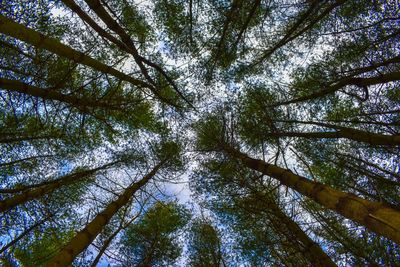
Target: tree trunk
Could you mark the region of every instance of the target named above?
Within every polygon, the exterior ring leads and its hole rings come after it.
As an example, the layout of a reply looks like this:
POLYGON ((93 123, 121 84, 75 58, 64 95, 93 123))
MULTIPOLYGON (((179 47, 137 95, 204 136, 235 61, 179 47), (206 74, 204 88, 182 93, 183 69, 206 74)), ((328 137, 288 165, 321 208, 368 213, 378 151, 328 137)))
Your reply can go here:
POLYGON ((89 246, 113 216, 119 209, 128 203, 133 194, 148 182, 157 172, 165 162, 164 160, 157 165, 144 177, 139 181, 133 184, 125 190, 123 194, 119 196, 116 200, 112 202, 100 213, 83 229, 78 233, 75 236, 56 256, 47 263, 46 267, 51 267, 70 266, 70 265, 76 257, 80 253, 89 246))
POLYGON ((63 44, 54 38, 48 37, 32 29, 28 28, 23 25, 19 24, 0 14, 0 32, 2 33, 20 40, 39 48, 43 48, 58 55, 69 59, 77 63, 83 64, 103 73, 112 75, 122 80, 127 81, 136 86, 142 87, 151 88, 151 85, 137 79, 131 77, 109 66, 98 61, 83 53, 73 49, 68 46, 63 44))
POLYGON ((287 132, 267 133, 266 136, 277 137, 298 137, 314 139, 319 139, 317 138, 326 139, 333 139, 344 138, 349 139, 360 142, 368 143, 372 145, 400 145, 400 135, 387 135, 372 133, 350 128, 344 127, 338 127, 337 126, 338 130, 334 132, 287 132))
POLYGON ((320 267, 329 266, 337 266, 332 260, 321 248, 319 244, 310 239, 308 235, 299 227, 297 223, 287 216, 275 202, 267 200, 266 202, 268 210, 272 212, 273 216, 279 220, 272 220, 278 228, 282 228, 282 226, 291 232, 288 233, 287 231, 283 231, 283 234, 287 236, 288 240, 292 240, 294 239, 301 242, 302 246, 301 252, 306 259, 314 266, 322 266, 320 267))
POLYGON ((149 74, 145 64, 153 68, 163 76, 182 99, 192 107, 194 107, 189 100, 180 91, 171 77, 157 64, 141 56, 138 51, 133 41, 129 35, 105 9, 99 0, 84 0, 87 4, 106 25, 119 36, 122 41, 117 39, 105 31, 85 13, 71 0, 63 0, 65 4, 69 6, 73 10, 96 31, 102 36, 115 44, 121 49, 132 55, 141 72, 148 82, 153 86, 150 88, 155 95, 161 100, 173 106, 178 107, 169 99, 162 95, 161 91, 157 84, 149 74))
MULTIPOLYGON (((345 3, 348 0, 336 0, 335 2, 328 6, 317 16, 313 20, 309 18, 315 10, 322 9, 318 5, 312 4, 296 22, 289 29, 283 38, 278 41, 274 46, 270 48, 258 59, 249 66, 253 67, 259 64, 270 56, 279 49, 300 36, 307 31, 311 29, 314 25, 318 23, 328 15, 329 15, 332 10, 345 3), (301 29, 301 26, 305 24, 304 22, 310 22, 301 29)), ((310 2, 318 3, 318 1, 312 1, 310 2)))
POLYGON ((93 169, 84 171, 79 171, 75 173, 67 175, 55 180, 51 181, 47 181, 37 185, 28 186, 22 187, 22 191, 28 189, 32 189, 21 193, 21 194, 0 201, 0 213, 4 212, 19 205, 29 201, 35 199, 39 198, 61 187, 78 182, 100 170, 105 169, 120 162, 119 160, 115 162, 93 169))
POLYGON ((93 262, 92 261, 91 267, 96 267, 102 256, 112 241, 118 234, 121 230, 123 230, 129 226, 140 214, 140 212, 135 216, 128 222, 124 225, 122 221, 121 224, 113 234, 105 241, 103 245, 100 249, 98 254, 93 262))
POLYGON ((31 85, 15 80, 0 78, 0 89, 5 89, 11 91, 22 93, 32 96, 41 98, 45 100, 54 100, 65 103, 69 104, 71 106, 75 107, 84 112, 87 111, 88 107, 97 108, 101 108, 113 110, 121 110, 121 109, 106 103, 98 101, 93 101, 87 98, 81 98, 73 96, 63 94, 58 91, 51 88, 45 89, 31 85))
POLYGON ((112 241, 115 237, 123 228, 121 227, 119 227, 104 243, 95 259, 94 260, 91 265, 91 267, 96 267, 102 256, 112 241))
POLYGON ((349 193, 345 193, 320 183, 312 181, 301 176, 294 174, 288 169, 281 168, 275 165, 267 163, 261 160, 254 159, 226 144, 221 144, 224 151, 232 157, 240 160, 246 166, 278 180, 282 184, 287 186, 303 195, 308 197, 327 208, 337 212, 347 218, 363 225, 378 234, 386 237, 400 245, 400 211, 391 208, 382 203, 366 200, 349 193))
POLYGON ((270 105, 270 107, 274 107, 284 105, 292 104, 317 99, 333 93, 341 89, 346 86, 351 85, 355 85, 359 87, 367 87, 373 85, 386 83, 400 80, 400 71, 395 72, 387 73, 378 76, 366 78, 360 78, 350 77, 344 78, 336 83, 325 88, 317 92, 301 97, 296 98, 291 100, 277 103, 270 105))
POLYGON ((32 230, 41 225, 48 220, 54 215, 52 213, 45 218, 34 224, 30 227, 24 231, 16 238, 6 245, 0 249, 0 254, 4 252, 9 248, 13 246, 19 241, 31 232, 32 230))

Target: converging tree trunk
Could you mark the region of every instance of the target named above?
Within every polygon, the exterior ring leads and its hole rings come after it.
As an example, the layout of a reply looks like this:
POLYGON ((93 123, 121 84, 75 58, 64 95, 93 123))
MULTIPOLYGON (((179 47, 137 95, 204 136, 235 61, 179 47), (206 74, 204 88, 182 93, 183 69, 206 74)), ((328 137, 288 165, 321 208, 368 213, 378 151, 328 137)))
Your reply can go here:
POLYGON ((322 267, 326 266, 330 266, 332 267, 337 266, 326 253, 322 250, 320 246, 315 242, 300 228, 298 224, 285 214, 277 204, 267 196, 260 196, 265 204, 267 210, 270 211, 273 217, 271 221, 278 229, 282 229, 282 233, 290 240, 296 242, 300 242, 302 245, 301 252, 306 259, 314 266, 318 266, 322 267))
POLYGON ((133 184, 125 190, 123 194, 119 196, 116 200, 112 202, 100 213, 83 229, 78 233, 74 237, 56 256, 47 263, 46 267, 52 267, 69 266, 79 253, 80 253, 90 245, 97 236, 103 229, 118 210, 129 202, 130 198, 153 177, 166 161, 164 160, 157 165, 145 176, 139 181, 133 184))
POLYGON ((54 191, 59 188, 68 185, 81 181, 86 178, 96 173, 97 171, 105 169, 120 162, 121 161, 115 161, 117 162, 110 163, 97 168, 83 171, 79 171, 71 174, 66 175, 62 177, 51 181, 47 181, 36 185, 26 186, 13 190, 10 189, 9 192, 15 192, 22 191, 22 193, 12 197, 0 201, 0 213, 4 212, 15 207, 31 200, 39 198, 54 191))
POLYGON ((144 82, 127 75, 103 63, 102 63, 83 53, 73 49, 68 46, 63 44, 54 38, 48 37, 34 30, 17 23, 6 17, 0 14, 0 32, 2 33, 20 40, 39 48, 43 48, 58 55, 69 59, 73 61, 90 67, 105 74, 109 74, 122 80, 127 81, 136 86, 141 87, 146 87, 152 90, 152 86, 144 82))
POLYGON ((255 159, 226 144, 221 144, 222 148, 228 155, 241 161, 246 166, 278 180, 282 184, 287 186, 303 195, 308 197, 327 208, 337 212, 345 217, 361 224, 378 234, 382 235, 399 244, 400 244, 400 211, 391 208, 382 203, 366 200, 349 193, 342 192, 333 188, 317 182, 311 181, 304 177, 294 174, 290 170, 282 168, 272 164, 269 164, 261 160, 255 159))
POLYGON ((325 132, 275 132, 265 134, 271 137, 298 137, 310 139, 335 139, 344 138, 373 145, 400 145, 400 135, 390 135, 378 134, 345 127, 336 127, 339 129, 335 131, 325 132))
POLYGON ((75 107, 84 112, 89 108, 100 108, 112 110, 122 110, 122 109, 104 102, 91 100, 91 99, 73 96, 64 94, 52 88, 48 88, 44 89, 36 86, 30 85, 20 81, 3 78, 0 78, 0 89, 5 89, 9 91, 17 92, 26 94, 32 96, 41 98, 45 100, 54 100, 66 103, 71 106, 75 107))

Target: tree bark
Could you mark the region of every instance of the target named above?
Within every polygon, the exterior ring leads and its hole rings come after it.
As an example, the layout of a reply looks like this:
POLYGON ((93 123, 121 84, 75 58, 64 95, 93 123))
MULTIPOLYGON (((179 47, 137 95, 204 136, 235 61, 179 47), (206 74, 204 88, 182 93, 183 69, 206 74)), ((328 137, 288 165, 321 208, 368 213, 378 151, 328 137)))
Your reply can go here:
POLYGON ((283 234, 287 236, 288 240, 292 240, 294 239, 301 242, 304 248, 301 249, 301 252, 306 259, 314 266, 318 266, 322 267, 326 266, 330 266, 332 267, 337 266, 332 260, 321 248, 318 243, 314 242, 299 226, 296 222, 295 222, 283 212, 279 206, 273 201, 266 200, 268 210, 272 212, 273 216, 279 220, 273 220, 273 224, 274 222, 278 228, 282 228, 282 225, 290 231, 289 233, 285 230, 283 234))
POLYGON ((270 107, 275 107, 283 105, 293 104, 311 100, 317 99, 333 93, 339 90, 348 85, 353 85, 364 88, 373 85, 386 83, 400 80, 400 71, 395 72, 387 73, 372 77, 366 78, 347 77, 340 80, 336 83, 325 88, 317 92, 301 97, 296 98, 291 100, 280 102, 270 105, 270 107))
POLYGON ((294 174, 290 170, 278 167, 278 166, 264 162, 264 161, 252 158, 227 144, 221 142, 221 147, 228 155, 241 161, 246 166, 278 180, 282 184, 287 186, 303 195, 312 199, 323 206, 336 212, 351 220, 355 221, 378 234, 384 236, 400 245, 400 211, 391 208, 380 202, 366 200, 349 193, 342 192, 318 182, 311 181, 304 177, 294 174))
POLYGON ((335 139, 344 138, 373 145, 400 145, 400 135, 386 135, 373 133, 351 128, 343 127, 338 127, 337 126, 338 130, 333 132, 274 132, 265 134, 271 137, 297 137, 315 139, 335 139))
POLYGON ((5 89, 11 91, 22 93, 32 96, 41 98, 45 100, 55 100, 61 102, 66 103, 83 111, 87 111, 88 107, 97 108, 101 108, 113 110, 123 110, 112 105, 98 101, 93 101, 89 99, 85 98, 81 98, 73 96, 63 94, 56 90, 51 88, 45 89, 18 81, 4 78, 0 78, 0 89, 5 89))
POLYGON ((108 12, 104 8, 99 0, 84 0, 87 4, 106 25, 120 37, 121 41, 112 36, 106 32, 97 24, 75 4, 71 3, 71 0, 63 0, 66 5, 70 6, 80 17, 90 25, 101 35, 111 41, 124 51, 132 55, 141 72, 146 79, 152 86, 151 90, 159 99, 173 106, 177 106, 162 95, 156 83, 149 74, 144 64, 152 67, 160 73, 168 82, 182 99, 191 106, 193 107, 190 101, 188 101, 184 95, 180 92, 172 78, 157 64, 141 56, 131 38, 126 32, 108 12))
MULTIPOLYGON (((119 160, 115 162, 93 169, 84 171, 79 171, 72 174, 69 174, 55 180, 51 181, 47 181, 40 184, 22 187, 22 190, 31 189, 21 193, 21 194, 0 201, 0 213, 4 212, 19 205, 29 201, 35 199, 39 198, 61 187, 78 182, 100 170, 105 169, 120 162, 119 160)), ((19 188, 15 190, 20 190, 19 188)))
POLYGON ((46 267, 53 267, 70 266, 70 265, 76 257, 79 254, 90 245, 97 236, 103 229, 117 211, 122 207, 128 203, 133 194, 148 182, 157 172, 165 162, 164 160, 154 167, 152 171, 150 172, 139 181, 133 184, 125 190, 123 194, 119 196, 116 200, 112 202, 100 213, 66 245, 56 256, 47 263, 46 267))
POLYGON ((74 62, 83 64, 103 73, 109 74, 122 80, 127 81, 136 86, 141 87, 151 88, 151 85, 127 75, 105 64, 98 61, 83 53, 73 49, 68 46, 63 44, 54 38, 48 37, 34 30, 17 23, 6 17, 0 14, 0 32, 7 35, 25 42, 39 48, 43 48, 58 55, 69 59, 74 62))

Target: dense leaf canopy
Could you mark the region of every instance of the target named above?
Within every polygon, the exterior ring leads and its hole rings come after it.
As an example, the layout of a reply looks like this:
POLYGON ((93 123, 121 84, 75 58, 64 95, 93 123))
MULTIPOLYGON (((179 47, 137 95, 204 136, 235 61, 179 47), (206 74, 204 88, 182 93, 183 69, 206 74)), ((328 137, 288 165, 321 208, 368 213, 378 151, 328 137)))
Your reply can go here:
POLYGON ((165 266, 222 267, 229 266, 400 266, 400 4, 395 0, 148 0, 0 0, 0 266, 165 266))

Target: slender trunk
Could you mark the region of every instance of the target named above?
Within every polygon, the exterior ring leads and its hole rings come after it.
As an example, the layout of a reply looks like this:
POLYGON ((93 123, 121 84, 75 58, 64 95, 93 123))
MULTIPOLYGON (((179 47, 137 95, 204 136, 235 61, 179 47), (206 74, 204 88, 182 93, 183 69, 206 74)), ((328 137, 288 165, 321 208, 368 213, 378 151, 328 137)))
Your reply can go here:
POLYGON ((2 33, 20 40, 39 48, 43 48, 58 55, 69 59, 77 63, 83 64, 103 73, 112 75, 122 80, 127 81, 136 86, 151 88, 151 85, 127 75, 109 66, 98 61, 83 53, 73 49, 68 46, 63 44, 54 38, 48 37, 34 30, 17 23, 6 17, 0 14, 0 32, 2 33))
POLYGON ((345 217, 358 223, 364 226, 378 234, 386 237, 399 244, 400 244, 400 211, 391 208, 382 203, 366 200, 349 193, 342 192, 318 182, 311 181, 304 177, 294 174, 290 170, 282 168, 272 164, 269 164, 261 160, 254 159, 226 144, 222 143, 221 146, 225 152, 234 158, 238 159, 246 166, 278 180, 282 184, 287 186, 303 195, 308 197, 325 207, 339 213, 345 217))
POLYGON ((348 157, 355 160, 363 163, 380 171, 390 176, 392 176, 397 179, 398 182, 396 183, 400 182, 400 175, 396 173, 389 171, 383 168, 378 165, 360 158, 353 156, 349 154, 338 154, 345 157, 348 157))
POLYGON ((389 185, 395 187, 400 187, 400 183, 389 179, 380 175, 376 174, 376 173, 362 167, 354 163, 350 162, 346 162, 345 165, 345 166, 354 171, 360 173, 360 174, 372 179, 375 180, 375 183, 381 185, 385 185, 383 184, 389 185))
POLYGON ((156 82, 150 76, 145 64, 153 68, 161 74, 168 82, 182 99, 192 107, 194 107, 189 100, 180 91, 171 77, 157 64, 141 56, 131 38, 112 16, 106 11, 99 0, 84 0, 87 4, 106 25, 120 37, 122 42, 106 32, 84 12, 71 0, 63 0, 65 4, 69 6, 73 10, 96 31, 102 36, 106 38, 115 44, 121 49, 132 55, 141 72, 148 82, 153 86, 150 88, 157 97, 170 105, 178 107, 161 93, 156 82))
MULTIPOLYGON (((285 214, 273 198, 267 194, 252 190, 255 198, 249 199, 249 203, 244 203, 243 209, 249 212, 264 213, 268 218, 272 227, 276 230, 278 234, 282 235, 292 244, 292 248, 308 261, 313 266, 337 266, 332 260, 321 248, 318 243, 314 242, 299 226, 298 224, 285 214), (247 210, 249 206, 254 210, 247 210), (254 203, 258 204, 253 208, 254 203)), ((246 181, 242 182, 246 184, 246 181)))
POLYGON ((87 111, 87 107, 97 108, 101 108, 113 110, 119 110, 121 109, 109 104, 98 101, 94 101, 87 98, 81 98, 73 96, 63 94, 56 90, 51 88, 45 89, 35 86, 31 85, 15 80, 0 78, 0 89, 5 89, 11 91, 22 93, 32 96, 41 98, 47 100, 55 100, 61 102, 67 103, 71 106, 75 107, 82 111, 87 111))
POLYGON ((133 194, 148 182, 157 172, 165 162, 164 160, 154 167, 152 171, 150 172, 139 181, 133 184, 125 190, 123 194, 119 196, 116 200, 112 202, 100 213, 83 229, 78 233, 74 237, 56 256, 47 263, 46 267, 52 267, 69 266, 76 257, 80 253, 89 246, 113 216, 119 209, 128 203, 133 194))
MULTIPOLYGON (((115 162, 93 169, 84 171, 79 171, 75 173, 67 175, 52 181, 48 181, 41 183, 37 185, 25 186, 20 188, 16 188, 14 191, 18 191, 22 191, 22 193, 12 197, 0 201, 0 213, 4 212, 8 210, 31 200, 36 199, 48 194, 61 187, 78 182, 84 179, 100 170, 105 169, 120 162, 119 160, 115 162)), ((10 189, 9 188, 9 192, 14 190, 10 189)))
POLYGON ((400 135, 386 135, 373 133, 351 128, 343 127, 335 127, 339 130, 332 132, 275 132, 265 134, 271 137, 297 137, 313 139, 335 139, 344 138, 373 145, 387 145, 389 146, 400 145, 400 135))
POLYGON ((351 237, 351 235, 346 228, 341 225, 336 219, 333 222, 320 212, 311 206, 306 204, 305 207, 311 214, 321 225, 327 233, 332 238, 341 244, 347 251, 351 253, 357 257, 361 258, 370 264, 367 266, 374 267, 378 267, 378 265, 366 252, 364 247, 351 237))
POLYGON ((387 73, 378 76, 366 78, 360 78, 350 77, 344 78, 336 83, 326 88, 314 93, 301 97, 296 98, 291 100, 280 102, 273 104, 269 107, 274 107, 284 105, 292 104, 317 99, 333 93, 339 90, 348 85, 353 85, 364 88, 373 85, 386 83, 400 80, 400 71, 395 72, 387 73))
POLYGON ((257 10, 261 3, 261 0, 255 0, 251 9, 248 14, 245 22, 240 31, 237 35, 236 39, 232 46, 233 50, 237 50, 238 45, 242 38, 244 34, 247 29, 250 22, 253 18, 255 15, 257 10))
POLYGON ((331 11, 343 4, 348 0, 337 0, 329 6, 323 10, 320 14, 310 21, 309 17, 317 8, 319 9, 317 5, 318 1, 314 1, 311 5, 299 19, 299 20, 295 22, 293 26, 289 29, 285 36, 280 40, 272 47, 265 52, 258 60, 250 65, 251 68, 259 64, 270 56, 279 49, 300 36, 322 20, 325 17, 330 14, 331 11), (305 26, 300 30, 300 26, 307 22, 308 20, 309 24, 305 26))
MULTIPOLYGON (((123 50, 131 54, 133 57, 141 72, 148 82, 153 85, 152 89, 153 93, 159 96, 159 92, 157 90, 155 81, 151 78, 146 68, 143 63, 143 58, 140 56, 138 51, 131 38, 125 31, 109 14, 104 8, 99 0, 84 0, 87 4, 105 24, 121 38, 122 42, 117 39, 113 37, 111 39, 107 37, 109 40, 113 42, 123 50)), ((88 20, 87 16, 81 16, 82 19, 88 20)), ((90 25, 94 26, 92 22, 90 25)), ((96 27, 95 30, 100 27, 96 27)), ((108 34, 103 36, 109 36, 108 34)))
POLYGON ((6 245, 0 249, 0 254, 4 252, 9 248, 13 246, 27 235, 34 229, 40 226, 41 225, 53 216, 53 214, 51 214, 45 218, 34 224, 30 227, 24 231, 16 238, 6 245))
POLYGON ((7 144, 25 141, 41 140, 46 139, 61 139, 62 135, 52 135, 48 134, 50 135, 34 136, 16 136, 10 137, 12 136, 6 137, 0 137, 0 144, 7 144))
POLYGON ((278 228, 283 226, 291 232, 283 231, 283 234, 287 236, 288 240, 292 240, 294 239, 301 242, 302 246, 301 252, 306 259, 314 266, 337 266, 332 260, 321 248, 319 244, 310 239, 306 233, 300 228, 296 222, 295 222, 283 212, 279 206, 273 201, 266 201, 267 206, 268 210, 272 212, 273 216, 279 220, 272 220, 272 222, 276 224, 278 228))
POLYGON ((124 226, 122 222, 121 223, 121 224, 115 232, 105 241, 103 245, 100 249, 98 254, 93 262, 92 261, 91 267, 96 267, 102 256, 105 252, 108 247, 112 241, 118 234, 121 230, 123 230, 129 226, 140 214, 140 212, 135 216, 127 223, 124 226))
POLYGON ((99 252, 94 260, 91 265, 91 267, 96 267, 102 256, 112 241, 115 237, 123 228, 121 227, 119 227, 104 243, 99 252))
POLYGON ((48 158, 56 156, 54 155, 37 155, 39 156, 34 156, 21 159, 7 162, 3 163, 0 163, 0 168, 2 168, 15 165, 16 164, 22 163, 28 161, 32 161, 41 158, 48 158))
POLYGON ((75 13, 85 22, 91 27, 102 37, 109 40, 123 50, 126 50, 126 46, 120 41, 112 35, 110 34, 100 26, 83 10, 80 7, 74 0, 61 0, 63 3, 75 13))

